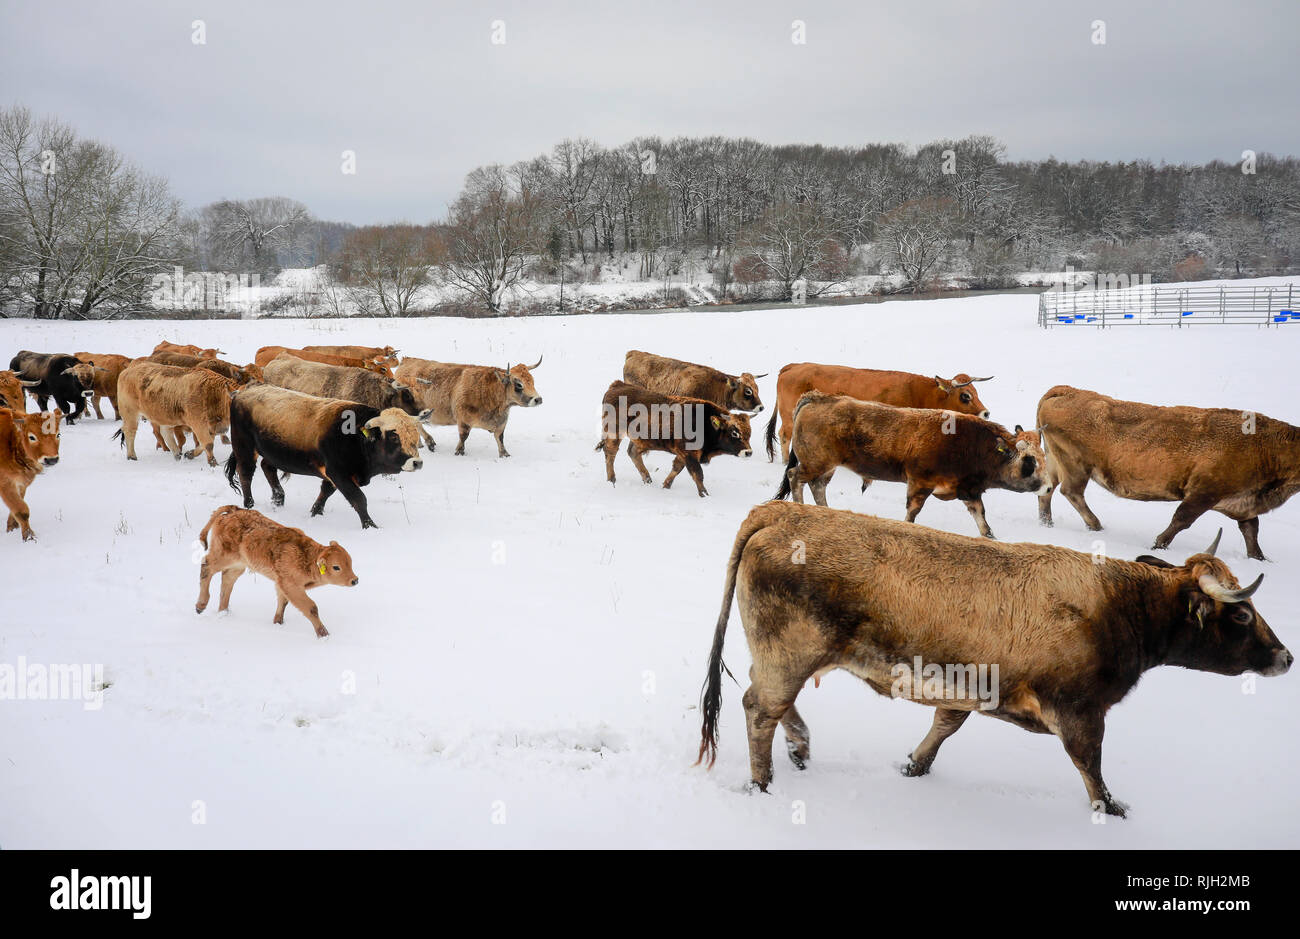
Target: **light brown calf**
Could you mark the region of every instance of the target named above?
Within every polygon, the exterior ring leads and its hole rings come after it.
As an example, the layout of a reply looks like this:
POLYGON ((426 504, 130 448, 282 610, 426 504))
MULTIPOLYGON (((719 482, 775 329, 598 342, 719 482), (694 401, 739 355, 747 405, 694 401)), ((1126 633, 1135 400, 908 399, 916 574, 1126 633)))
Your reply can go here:
POLYGON ((29 508, 24 500, 25 492, 35 478, 47 467, 55 465, 59 459, 59 423, 63 416, 61 411, 25 414, 17 413, 7 408, 0 408, 0 499, 8 510, 6 532, 21 528, 23 541, 34 540, 35 536, 29 524, 29 508))
POLYGON ((291 602, 312 624, 319 639, 329 635, 319 616, 317 606, 309 597, 306 591, 322 585, 355 586, 359 580, 354 573, 349 553, 334 540, 326 547, 307 536, 302 530, 278 524, 255 510, 226 505, 215 510, 200 534, 200 541, 207 550, 200 569, 200 590, 195 609, 202 614, 210 601, 210 580, 219 571, 222 575, 219 613, 227 610, 235 582, 249 568, 275 582, 278 603, 273 623, 283 625, 286 606, 291 602))

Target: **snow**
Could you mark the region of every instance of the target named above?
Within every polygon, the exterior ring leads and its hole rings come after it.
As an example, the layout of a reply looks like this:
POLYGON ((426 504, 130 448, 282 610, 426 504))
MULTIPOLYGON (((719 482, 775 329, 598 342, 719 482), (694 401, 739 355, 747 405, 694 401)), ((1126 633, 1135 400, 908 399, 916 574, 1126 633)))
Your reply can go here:
MULTIPOLYGON (((929 777, 906 779, 896 769, 930 726, 930 709, 877 696, 847 673, 833 673, 798 701, 812 732, 812 760, 802 774, 778 753, 771 794, 750 794, 740 686, 724 684, 719 763, 711 773, 693 765, 701 725, 696 707, 731 543, 746 511, 775 492, 780 470, 765 459, 719 458, 705 468, 707 500, 683 476, 670 491, 642 485, 622 452, 613 488, 595 451, 600 396, 632 347, 758 373, 765 402, 774 407, 776 371, 794 359, 933 372, 995 374, 980 394, 999 422, 1030 424, 1039 395, 1062 382, 1152 403, 1242 407, 1300 424, 1292 383, 1300 327, 1038 330, 1033 294, 790 310, 496 319, 300 320, 80 323, 0 321, 0 348, 146 353, 162 338, 221 348, 243 363, 263 344, 388 343, 417 356, 500 364, 546 358, 535 375, 544 406, 511 412, 505 460, 485 432, 472 432, 465 457, 453 457, 454 428, 434 428, 439 447, 420 472, 375 481, 366 490, 378 529, 365 531, 339 495, 318 520, 307 516, 317 488, 300 476, 286 480, 287 505, 272 511, 264 479, 255 478, 257 508, 324 541, 336 539, 350 550, 361 585, 313 592, 332 637, 322 642, 294 609, 275 627, 273 586, 250 573, 237 584, 229 615, 195 614, 197 533, 215 507, 239 501, 218 470, 143 447, 139 462, 127 463, 106 420, 63 429, 63 460, 28 491, 38 543, 0 538, 7 613, 0 629, 0 663, 101 663, 107 688, 98 711, 75 701, 0 701, 0 844, 7 848, 351 846, 890 847, 1295 847, 1300 831, 1293 786, 1300 766, 1298 673, 1253 682, 1170 668, 1156 669, 1109 715, 1104 776, 1132 816, 1095 825, 1080 778, 1057 740, 977 717, 945 745, 929 777)), ((1171 560, 1203 549, 1224 525, 1222 555, 1243 583, 1267 573, 1256 604, 1285 643, 1300 648, 1300 578, 1300 505, 1289 504, 1263 518, 1260 539, 1270 562, 1248 561, 1235 525, 1211 513, 1174 541, 1171 560)), ((1034 495, 989 493, 988 520, 1004 541, 1044 541, 1126 557, 1146 552, 1174 506, 1121 501, 1093 486, 1088 497, 1107 530, 1092 534, 1058 495, 1055 529, 1038 527, 1034 495)), ((828 489, 831 505, 901 519, 904 487, 880 482, 861 495, 853 477, 841 473, 828 489)), ((919 521, 960 534, 975 532, 963 506, 930 500, 919 521)), ((740 619, 733 612, 725 657, 743 685, 748 662, 740 619)), ((646 461, 659 481, 669 461, 654 454, 646 461)))

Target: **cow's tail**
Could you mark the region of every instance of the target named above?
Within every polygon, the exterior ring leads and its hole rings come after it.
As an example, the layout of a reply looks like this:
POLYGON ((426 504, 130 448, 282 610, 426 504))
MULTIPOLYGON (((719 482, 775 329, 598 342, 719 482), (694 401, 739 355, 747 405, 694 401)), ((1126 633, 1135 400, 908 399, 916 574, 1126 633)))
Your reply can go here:
POLYGON ((224 466, 224 471, 227 481, 231 488, 237 491, 241 491, 239 486, 235 480, 238 464, 236 455, 233 451, 227 459, 224 466))
POLYGON ((774 462, 775 450, 776 427, 779 413, 779 409, 774 408, 772 415, 766 427, 765 434, 765 442, 766 452, 769 458, 769 462, 774 462))
POLYGON ((766 518, 759 520, 754 517, 761 514, 755 509, 747 516, 738 532, 728 562, 724 587, 724 594, 708 661, 708 669, 701 695, 700 707, 702 714, 701 742, 696 765, 707 760, 706 767, 711 769, 716 760, 718 731, 717 725, 721 702, 723 672, 736 681, 722 659, 725 636, 736 585, 738 566, 744 550, 750 538, 767 524, 766 518))
POLYGON ((238 506, 232 505, 226 505, 220 507, 213 512, 208 521, 200 533, 199 540, 204 548, 208 549, 208 535, 210 530, 217 518, 228 513, 240 510, 238 506))
POLYGON ((115 439, 119 441, 120 447, 125 447, 125 438, 123 429, 120 428, 113 434, 111 439, 115 439))
POLYGON ((799 461, 796 453, 792 444, 790 449, 789 456, 784 473, 783 473, 779 489, 773 497, 773 501, 780 501, 784 500, 790 496, 792 491, 790 479, 791 471, 798 465, 799 461))

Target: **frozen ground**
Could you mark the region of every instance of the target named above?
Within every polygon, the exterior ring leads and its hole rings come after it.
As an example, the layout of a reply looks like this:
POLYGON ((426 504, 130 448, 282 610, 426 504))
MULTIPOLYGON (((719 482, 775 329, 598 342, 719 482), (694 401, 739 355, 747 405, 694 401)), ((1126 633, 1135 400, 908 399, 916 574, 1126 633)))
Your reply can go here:
MULTIPOLYGON (((115 424, 90 420, 63 430, 63 461, 29 491, 38 543, 0 538, 5 587, 0 663, 103 663, 108 684, 100 711, 75 702, 0 701, 0 843, 3 847, 468 846, 1023 847, 1296 846, 1300 837, 1294 782, 1300 770, 1300 672, 1259 682, 1247 695, 1242 680, 1168 668, 1153 671, 1108 718, 1105 777, 1132 817, 1094 825, 1080 779, 1058 742, 994 720, 974 719, 946 745, 930 777, 907 780, 895 768, 929 728, 930 709, 878 697, 849 675, 836 672, 799 699, 813 736, 813 760, 802 774, 780 757, 771 795, 749 795, 740 688, 725 684, 720 759, 711 774, 692 766, 699 739, 698 697, 729 549, 743 514, 775 491, 779 470, 765 460, 720 458, 704 469, 711 496, 701 501, 684 475, 672 491, 642 486, 622 453, 613 489, 593 448, 600 396, 631 347, 757 372, 770 408, 779 366, 798 359, 996 377, 980 391, 998 421, 1029 424, 1041 392, 1061 381, 1151 403, 1241 406, 1300 424, 1293 387, 1300 327, 1039 331, 1035 296, 1025 295, 781 311, 482 320, 55 323, 0 321, 0 357, 21 349, 147 353, 161 338, 218 346, 243 363, 264 343, 387 342, 417 356, 501 364, 546 358, 536 377, 545 405, 513 413, 507 436, 512 458, 498 461, 491 438, 475 430, 465 457, 453 457, 454 428, 434 429, 440 445, 419 473, 375 481, 367 491, 379 530, 364 531, 339 496, 319 520, 306 515, 316 487, 293 477, 277 519, 349 548, 362 584, 314 593, 332 637, 321 643, 296 611, 274 627, 272 585, 251 575, 239 582, 229 616, 196 615, 195 537, 214 507, 238 500, 217 470, 146 449, 130 464, 110 436, 115 424)), ((1243 582, 1268 574, 1256 604, 1294 651, 1300 640, 1300 503, 1264 517, 1260 538, 1270 563, 1248 561, 1234 524, 1209 514, 1173 543, 1172 560, 1202 549, 1225 524, 1223 555, 1243 582)), ((1033 495, 989 494, 989 521, 1003 540, 1041 540, 1128 557, 1145 552, 1174 506, 1122 502, 1095 488, 1089 497, 1107 530, 1096 536, 1058 496, 1056 529, 1038 527, 1033 495)), ((846 473, 830 487, 830 504, 900 519, 904 487, 879 483, 863 495, 846 473)), ((919 520, 960 534, 974 531, 964 507, 930 501, 919 520)), ((742 680, 749 662, 738 617, 733 614, 726 659, 742 680)), ((270 512, 268 490, 257 477, 258 508, 270 512)), ((667 459, 647 460, 659 480, 667 459)))

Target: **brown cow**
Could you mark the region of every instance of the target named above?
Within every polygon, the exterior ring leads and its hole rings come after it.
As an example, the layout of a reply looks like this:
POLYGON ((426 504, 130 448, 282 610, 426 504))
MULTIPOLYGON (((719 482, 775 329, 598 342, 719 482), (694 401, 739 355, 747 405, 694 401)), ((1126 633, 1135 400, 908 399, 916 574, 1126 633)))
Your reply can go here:
POLYGON ((1044 435, 1051 486, 1040 498, 1040 521, 1052 525, 1051 498, 1057 484, 1091 530, 1100 530, 1102 525, 1084 500, 1084 490, 1091 479, 1120 498, 1180 502, 1169 525, 1155 540, 1154 549, 1166 549, 1174 537, 1211 509, 1237 521, 1251 559, 1265 560, 1258 542, 1259 516, 1282 505, 1300 489, 1300 428, 1255 412, 1191 407, 1164 407, 1115 399, 1090 391, 1057 385, 1045 394, 1038 405, 1038 423, 1044 435))
POLYGON ((839 510, 769 502, 753 509, 740 527, 727 566, 724 596, 715 631, 701 707, 703 718, 700 758, 715 761, 723 669, 722 653, 733 594, 737 599, 752 661, 750 686, 743 696, 753 784, 765 791, 772 779, 771 749, 776 725, 782 724, 791 760, 802 770, 809 758, 809 733, 794 704, 806 682, 839 668, 857 676, 878 693, 936 707, 933 725, 901 770, 906 777, 927 774, 941 745, 975 710, 1035 732, 1056 734, 1080 772, 1094 809, 1122 816, 1126 808, 1110 794, 1100 771, 1106 712, 1132 689, 1146 670, 1166 664, 1233 676, 1249 670, 1269 677, 1287 672, 1294 660, 1249 600, 1263 578, 1242 589, 1212 548, 1177 567, 1150 556, 1127 562, 1046 545, 991 542, 839 510))
POLYGON ((393 373, 384 358, 349 356, 325 353, 309 350, 297 349, 280 346, 266 346, 259 349, 255 357, 255 364, 264 368, 283 353, 299 359, 324 364, 359 368, 374 372, 388 378, 393 378, 393 373))
POLYGON ((92 382, 93 397, 92 405, 98 419, 104 419, 100 403, 106 398, 112 404, 116 421, 121 419, 117 401, 117 386, 121 371, 131 363, 132 358, 116 354, 98 354, 86 352, 79 352, 75 353, 77 360, 94 367, 95 373, 92 382))
POLYGON ((788 460, 794 406, 805 392, 813 390, 903 407, 951 410, 988 419, 990 413, 979 398, 973 383, 991 380, 993 376, 974 379, 962 372, 950 379, 898 371, 890 371, 811 363, 791 363, 780 369, 777 386, 778 406, 766 428, 766 449, 770 462, 773 458, 777 417, 781 422, 780 433, 782 460, 788 460))
POLYGON ((500 457, 510 457, 504 446, 504 434, 511 406, 538 407, 544 401, 537 392, 531 371, 541 366, 542 357, 532 366, 517 364, 504 370, 495 367, 436 362, 407 356, 395 371, 396 379, 412 388, 420 405, 431 412, 425 421, 435 426, 457 425, 460 437, 454 454, 463 456, 466 438, 472 428, 485 429, 495 437, 500 457))
POLYGON ((199 595, 194 609, 201 614, 210 602, 210 580, 219 571, 222 575, 219 613, 227 610, 235 582, 248 568, 274 581, 278 601, 273 623, 283 625, 286 606, 291 602, 312 624, 319 639, 329 635, 319 616, 317 606, 306 592, 321 585, 355 586, 360 580, 354 573, 349 553, 334 540, 326 547, 307 536, 302 530, 278 524, 255 510, 228 505, 216 509, 202 531, 199 540, 207 551, 201 565, 199 595))
POLYGON ((184 443, 174 432, 177 427, 187 427, 195 436, 196 447, 184 454, 189 460, 204 452, 211 467, 217 465, 212 446, 217 435, 228 433, 230 422, 230 395, 239 387, 236 383, 213 372, 147 362, 134 362, 122 372, 119 381, 119 397, 123 426, 114 436, 125 444, 128 460, 136 460, 135 441, 140 416, 146 417, 161 433, 176 460, 181 459, 184 443))
POLYGON ((151 354, 146 361, 179 367, 203 369, 214 372, 240 384, 246 384, 251 381, 263 379, 262 368, 254 363, 242 367, 218 358, 208 358, 173 352, 151 354))
POLYGON ((223 350, 212 348, 206 349, 190 344, 177 344, 162 340, 153 350, 153 354, 172 352, 196 356, 202 358, 214 358, 223 353, 223 350))
POLYGON ((8 408, 0 408, 0 500, 8 510, 6 532, 20 528, 23 541, 36 540, 29 522, 30 512, 24 496, 31 483, 47 467, 53 466, 59 462, 59 423, 63 416, 61 410, 39 413, 21 413, 8 408))
POLYGON ((303 347, 303 351, 313 352, 372 360, 381 360, 385 363, 395 368, 398 364, 398 351, 391 346, 379 347, 372 347, 353 345, 310 345, 303 347))
POLYGON ((844 466, 861 476, 863 490, 874 480, 907 483, 907 522, 914 521, 930 494, 943 501, 961 499, 985 538, 994 538, 986 520, 982 495, 989 487, 1022 492, 1040 491, 1048 484, 1038 434, 1018 427, 1014 435, 1000 425, 972 415, 929 409, 903 408, 859 400, 846 396, 807 392, 795 407, 794 430, 785 476, 775 497, 782 500, 793 492, 795 502, 802 502, 802 488, 807 483, 818 505, 826 506, 825 489, 837 467, 844 466))
POLYGON ((623 374, 624 381, 663 394, 702 399, 713 403, 725 410, 735 410, 757 413, 763 410, 756 379, 765 377, 768 373, 731 375, 710 367, 639 351, 633 350, 626 353, 623 374))
MULTIPOLYGON (((0 370, 0 407, 6 407, 20 415, 26 412, 26 392, 23 380, 19 379, 17 373, 11 370, 0 370)), ((29 382, 34 386, 37 382, 29 382)))
POLYGON ((707 495, 701 466, 716 456, 726 454, 748 457, 752 455, 749 415, 742 413, 733 414, 710 401, 662 394, 631 383, 616 381, 609 386, 602 400, 602 437, 595 449, 604 450, 608 482, 615 484, 614 460, 623 436, 629 437, 628 453, 646 485, 653 481, 643 461, 643 453, 651 451, 667 452, 674 456, 671 472, 664 479, 663 488, 668 489, 684 467, 695 483, 700 498, 707 495))

